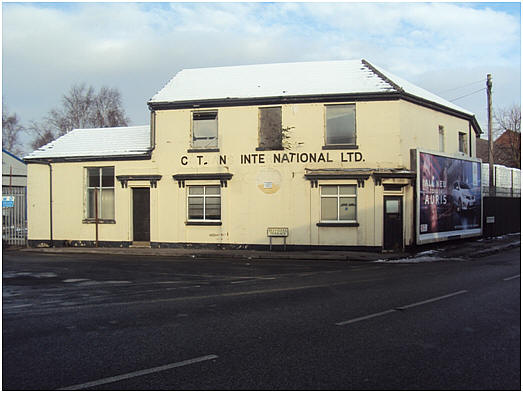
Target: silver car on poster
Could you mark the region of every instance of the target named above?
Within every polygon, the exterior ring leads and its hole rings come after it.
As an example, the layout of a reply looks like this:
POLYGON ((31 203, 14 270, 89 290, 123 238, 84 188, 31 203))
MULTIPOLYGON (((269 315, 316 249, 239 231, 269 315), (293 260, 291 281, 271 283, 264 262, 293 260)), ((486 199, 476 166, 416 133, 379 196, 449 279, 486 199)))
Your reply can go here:
POLYGON ((477 204, 476 198, 471 191, 469 185, 463 182, 459 181, 455 181, 452 186, 451 194, 453 203, 456 208, 458 212, 471 210, 475 208, 477 204))

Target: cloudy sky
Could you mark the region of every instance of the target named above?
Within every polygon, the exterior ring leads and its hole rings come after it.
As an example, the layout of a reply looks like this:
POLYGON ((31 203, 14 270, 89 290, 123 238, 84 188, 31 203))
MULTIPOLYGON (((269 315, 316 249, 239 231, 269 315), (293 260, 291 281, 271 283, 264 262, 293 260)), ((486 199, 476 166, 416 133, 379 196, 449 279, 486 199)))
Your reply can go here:
POLYGON ((59 105, 61 97, 73 84, 82 82, 97 87, 106 86, 119 88, 123 96, 124 107, 133 125, 148 124, 149 114, 146 102, 181 69, 248 64, 322 60, 365 59, 391 72, 433 92, 475 113, 482 128, 487 131, 485 83, 487 72, 493 75, 493 104, 496 109, 521 103, 521 3, 181 3, 30 3, 2 2, 2 75, 3 87, 2 96, 10 112, 17 112, 23 124, 42 119, 50 109, 59 105))

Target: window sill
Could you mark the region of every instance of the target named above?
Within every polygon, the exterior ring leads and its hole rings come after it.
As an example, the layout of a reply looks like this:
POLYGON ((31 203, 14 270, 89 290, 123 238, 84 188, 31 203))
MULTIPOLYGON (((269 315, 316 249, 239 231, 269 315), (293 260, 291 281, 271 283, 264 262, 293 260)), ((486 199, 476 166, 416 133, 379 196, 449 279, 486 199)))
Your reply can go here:
POLYGON ((258 147, 254 150, 259 151, 283 151, 284 149, 283 147, 273 148, 258 147))
POLYGON ((187 150, 188 153, 196 153, 213 152, 218 152, 220 151, 219 148, 192 148, 187 150))
MULTIPOLYGON (((116 221, 113 219, 98 219, 98 224, 116 224, 116 221)), ((97 220, 93 219, 84 219, 83 218, 82 223, 87 224, 95 224, 97 220)))
POLYGON ((320 222, 316 224, 319 227, 359 227, 359 223, 357 222, 320 222))
POLYGON ((335 144, 331 145, 328 145, 322 146, 322 150, 354 150, 359 149, 359 146, 355 144, 335 144))
POLYGON ((219 221, 187 221, 186 220, 185 225, 190 226, 221 226, 223 222, 219 221))

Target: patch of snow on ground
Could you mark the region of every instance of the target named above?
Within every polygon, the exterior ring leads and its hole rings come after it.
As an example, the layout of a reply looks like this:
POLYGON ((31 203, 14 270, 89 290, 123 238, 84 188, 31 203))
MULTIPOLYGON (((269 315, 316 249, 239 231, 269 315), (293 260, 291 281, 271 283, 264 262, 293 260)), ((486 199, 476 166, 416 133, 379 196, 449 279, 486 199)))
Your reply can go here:
POLYGON ((428 250, 416 254, 416 257, 427 256, 431 255, 436 254, 440 251, 436 250, 428 250))
POLYGON ((427 262, 460 261, 464 258, 445 258, 432 256, 428 256, 417 256, 410 258, 406 258, 386 260, 380 259, 373 262, 377 263, 422 263, 427 262))

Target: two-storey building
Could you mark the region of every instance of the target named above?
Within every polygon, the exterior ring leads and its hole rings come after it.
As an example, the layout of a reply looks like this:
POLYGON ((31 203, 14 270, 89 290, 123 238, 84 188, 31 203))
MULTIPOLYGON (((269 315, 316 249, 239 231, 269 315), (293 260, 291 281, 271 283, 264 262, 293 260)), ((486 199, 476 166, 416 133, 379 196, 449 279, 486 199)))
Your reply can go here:
MULTIPOLYGON (((156 247, 167 247, 193 244, 226 247, 268 247, 270 235, 285 235, 288 247, 399 249, 420 242, 419 227, 432 230, 420 221, 419 205, 425 184, 434 192, 433 182, 420 181, 419 150, 451 159, 472 160, 475 155, 475 138, 481 131, 473 114, 363 60, 256 65, 182 70, 148 102, 151 113, 151 126, 113 129, 76 130, 27 156, 29 183, 29 244, 92 245, 97 238, 101 245, 127 246, 134 243, 156 247)), ((447 195, 452 194, 446 178, 438 183, 447 195)), ((449 209, 447 215, 458 214, 462 209, 449 209)), ((463 181, 464 171, 458 177, 463 181)))

